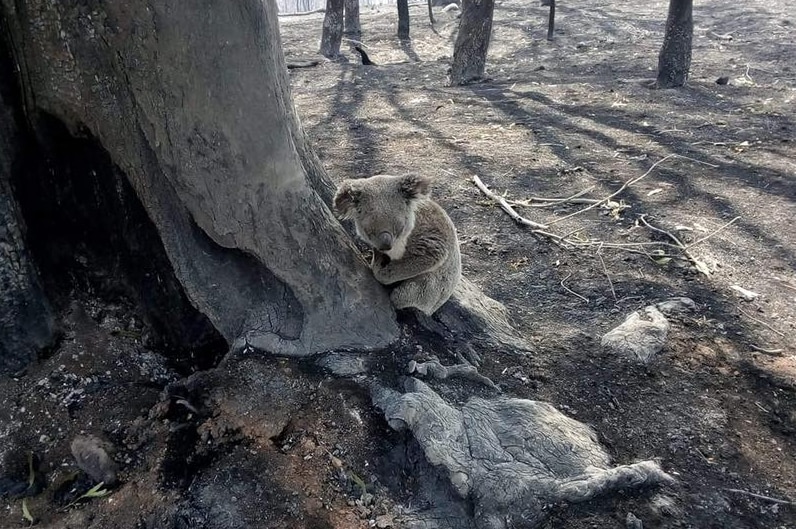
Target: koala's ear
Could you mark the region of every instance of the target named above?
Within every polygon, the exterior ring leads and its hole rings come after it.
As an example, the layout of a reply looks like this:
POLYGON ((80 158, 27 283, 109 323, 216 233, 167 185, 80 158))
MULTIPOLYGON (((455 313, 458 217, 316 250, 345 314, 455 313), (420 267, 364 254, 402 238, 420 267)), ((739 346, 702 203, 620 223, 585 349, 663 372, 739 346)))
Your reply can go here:
POLYGON ((353 211, 359 200, 361 194, 360 190, 356 189, 350 180, 346 180, 341 183, 334 197, 334 208, 338 215, 343 219, 350 219, 353 213, 353 211))
POLYGON ((423 196, 428 196, 430 193, 430 180, 428 177, 417 175, 408 175, 401 178, 400 187, 402 193, 408 201, 423 196))

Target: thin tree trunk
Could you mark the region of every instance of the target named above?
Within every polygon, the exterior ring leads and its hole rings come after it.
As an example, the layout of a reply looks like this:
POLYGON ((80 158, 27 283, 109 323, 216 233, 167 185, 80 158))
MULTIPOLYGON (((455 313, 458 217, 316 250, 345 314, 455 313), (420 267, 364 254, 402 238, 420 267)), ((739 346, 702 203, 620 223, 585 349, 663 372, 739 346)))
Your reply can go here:
POLYGON ((248 345, 277 354, 300 356, 338 348, 368 349, 385 346, 398 336, 398 327, 388 298, 325 203, 332 188, 306 141, 290 96, 274 1, 238 0, 231 9, 229 0, 175 3, 164 0, 116 0, 96 5, 88 18, 80 0, 14 2, 0 0, 20 69, 29 121, 38 129, 45 114, 98 143, 131 184, 158 233, 173 270, 195 308, 204 313, 229 343, 248 345))
POLYGON ((340 47, 343 34, 344 19, 343 15, 344 7, 344 0, 327 0, 322 32, 320 51, 322 55, 330 59, 336 59, 340 54, 340 47))
POLYGON ((484 75, 487 53, 490 41, 494 4, 494 0, 463 0, 463 9, 458 34, 456 39, 449 81, 450 85, 463 85, 482 79, 484 75))
POLYGON ((656 86, 660 88, 671 88, 683 86, 688 78, 692 53, 692 37, 693 33, 692 0, 670 0, 664 40, 659 56, 656 86))
POLYGON ((409 15, 408 0, 397 0, 398 20, 398 30, 397 35, 400 40, 406 40, 410 39, 410 22, 409 15))
POLYGON ((433 14, 432 5, 432 0, 428 0, 427 5, 428 3, 428 11, 430 23, 433 25, 435 21, 433 14))
POLYGON ((548 0, 550 9, 549 14, 548 26, 547 41, 552 41, 553 40, 555 21, 555 0, 548 0))
POLYGON ((344 35, 350 39, 359 41, 361 37, 360 11, 359 6, 359 0, 344 0, 344 17, 345 21, 344 26, 345 28, 344 35))

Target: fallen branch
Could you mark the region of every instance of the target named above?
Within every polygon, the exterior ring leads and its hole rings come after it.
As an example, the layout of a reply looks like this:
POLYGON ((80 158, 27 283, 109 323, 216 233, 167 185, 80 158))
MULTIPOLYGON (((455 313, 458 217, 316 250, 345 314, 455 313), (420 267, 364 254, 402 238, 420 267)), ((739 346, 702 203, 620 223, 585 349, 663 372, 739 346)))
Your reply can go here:
POLYGON ((479 177, 474 175, 472 179, 476 186, 489 198, 498 203, 503 210, 517 223, 537 229, 546 229, 548 225, 541 224, 530 220, 518 214, 508 202, 502 197, 489 190, 487 186, 481 181, 479 177))
POLYGON ((607 197, 604 198, 589 206, 578 211, 553 220, 549 224, 557 223, 590 210, 618 195, 628 187, 638 182, 647 176, 659 165, 668 159, 679 155, 674 154, 670 154, 656 162, 643 174, 641 176, 635 177, 627 181, 616 191, 607 197))
POLYGON ((524 200, 508 201, 510 205, 514 206, 531 207, 548 207, 564 203, 579 204, 595 204, 599 199, 578 198, 593 190, 595 186, 592 186, 577 193, 569 197, 563 198, 530 197, 524 200), (541 204, 535 204, 532 202, 541 202, 541 204))

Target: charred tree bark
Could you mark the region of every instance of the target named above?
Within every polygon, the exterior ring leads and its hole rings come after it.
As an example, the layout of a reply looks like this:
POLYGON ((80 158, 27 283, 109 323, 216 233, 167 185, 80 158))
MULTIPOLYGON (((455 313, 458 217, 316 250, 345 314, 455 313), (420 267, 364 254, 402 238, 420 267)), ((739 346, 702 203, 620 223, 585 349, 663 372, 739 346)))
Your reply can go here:
POLYGON ((342 39, 344 26, 344 18, 343 14, 344 8, 344 0, 327 0, 322 32, 320 51, 322 55, 330 59, 336 59, 340 54, 340 47, 342 39))
POLYGON ((70 133, 95 140, 129 182, 156 228, 174 273, 194 306, 203 313, 230 344, 247 345, 277 354, 300 356, 337 348, 369 349, 385 346, 398 336, 398 327, 387 294, 377 282, 326 205, 332 187, 306 141, 290 97, 275 8, 274 1, 239 0, 233 10, 227 1, 211 0, 174 4, 165 0, 109 1, 88 9, 78 0, 56 2, 0 0, 22 81, 28 119, 35 131, 45 115, 58 120, 70 133))
POLYGON ((428 0, 428 11, 430 23, 433 25, 435 22, 434 15, 433 17, 432 2, 434 0, 428 0))
POLYGON ((34 360, 39 352, 54 341, 54 318, 48 301, 41 287, 38 274, 24 239, 24 223, 14 196, 11 185, 12 165, 18 163, 22 143, 14 109, 11 103, 14 91, 13 80, 13 66, 0 40, 0 375, 18 372, 34 360))
POLYGON ((671 88, 683 86, 688 78, 692 54, 692 37, 693 33, 692 0, 670 0, 663 46, 659 55, 657 80, 656 87, 661 88, 671 88))
POLYGON ((361 37, 360 11, 359 6, 359 0, 344 0, 344 32, 345 36, 353 40, 359 41, 361 37))
POLYGON ((410 24, 408 0, 397 0, 398 20, 398 28, 397 35, 400 40, 410 40, 410 24))
POLYGON ((449 79, 449 85, 464 85, 482 79, 484 75, 487 53, 490 41, 494 6, 494 0, 464 0, 460 25, 454 48, 454 52, 449 79))

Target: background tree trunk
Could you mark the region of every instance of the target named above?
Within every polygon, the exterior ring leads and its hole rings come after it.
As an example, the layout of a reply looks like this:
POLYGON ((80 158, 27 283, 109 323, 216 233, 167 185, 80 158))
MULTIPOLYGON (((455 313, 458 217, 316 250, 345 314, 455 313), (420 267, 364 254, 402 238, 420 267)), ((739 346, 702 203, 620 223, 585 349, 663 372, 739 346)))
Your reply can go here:
POLYGON ((345 36, 353 40, 361 41, 361 30, 360 17, 359 0, 344 0, 344 17, 345 21, 344 25, 345 31, 344 30, 345 36))
POLYGON ((692 0, 670 0, 669 8, 663 45, 659 56, 656 86, 660 88, 670 88, 683 86, 688 78, 692 53, 693 20, 692 13, 692 0))
POLYGON ((427 5, 428 3, 428 8, 429 20, 432 25, 436 22, 435 21, 433 14, 432 4, 432 0, 428 0, 427 5))
POLYGON ((449 79, 450 85, 463 85, 483 78, 485 67, 487 52, 490 40, 494 5, 494 0, 463 0, 461 20, 454 48, 454 52, 449 79))
POLYGON ((397 35, 400 40, 410 40, 410 20, 409 15, 408 0, 397 0, 398 20, 398 30, 397 35))
POLYGON ((13 66, 0 40, 0 375, 18 372, 34 359, 39 351, 52 343, 54 336, 54 319, 48 302, 41 288, 37 270, 31 258, 23 236, 24 224, 12 191, 11 182, 12 166, 17 162, 22 144, 14 110, 11 103, 16 88, 13 84, 13 66))
POLYGON ((545 4, 550 6, 548 24, 547 40, 552 41, 554 36, 555 18, 555 0, 548 0, 547 4, 545 4))
POLYGON ((340 48, 343 32, 343 27, 344 19, 343 15, 344 5, 344 0, 327 0, 322 32, 320 51, 322 55, 328 58, 333 59, 338 57, 340 53, 340 48))
POLYGON ((206 316, 229 343, 248 344, 273 353, 298 356, 343 347, 367 349, 385 346, 396 338, 399 330, 385 289, 379 285, 326 205, 332 188, 307 144, 290 97, 274 1, 239 0, 232 9, 228 1, 210 0, 173 4, 165 0, 105 2, 89 12, 79 0, 55 2, 1 0, 23 87, 28 119, 37 132, 45 119, 59 121, 71 134, 94 139, 129 181, 157 230, 173 270, 194 306, 206 316))

